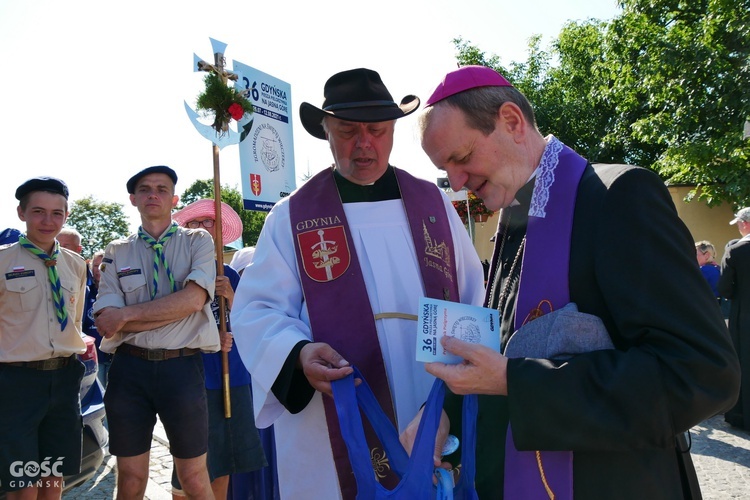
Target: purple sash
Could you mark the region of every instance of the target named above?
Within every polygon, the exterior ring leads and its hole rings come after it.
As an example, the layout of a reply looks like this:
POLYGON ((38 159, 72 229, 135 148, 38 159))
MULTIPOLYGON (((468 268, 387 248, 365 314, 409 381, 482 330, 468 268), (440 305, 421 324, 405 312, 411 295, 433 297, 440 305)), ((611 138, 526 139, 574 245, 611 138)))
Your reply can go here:
MULTIPOLYGON (((515 317, 515 330, 519 329, 522 325, 548 312, 561 308, 569 302, 569 263, 571 236, 577 188, 588 161, 553 138, 548 145, 538 171, 530 208, 515 317)), ((506 438, 504 499, 509 500, 549 499, 553 492, 555 500, 573 500, 573 453, 569 451, 518 451, 513 443, 512 431, 509 424, 506 438)))
MULTIPOLYGON (((313 338, 317 342, 326 342, 360 370, 370 385, 380 405, 390 420, 396 425, 396 418, 372 309, 344 210, 333 176, 333 170, 329 168, 311 178, 290 200, 290 219, 303 293, 308 310, 313 338)), ((456 269, 450 225, 439 190, 431 183, 414 177, 399 169, 395 170, 418 259, 426 296, 446 300, 459 301, 456 269)), ((323 396, 330 439, 343 498, 355 498, 356 484, 340 429, 333 399, 323 396)), ((374 460, 385 461, 384 453, 370 426, 364 425, 374 460)), ((378 471, 387 471, 379 479, 386 488, 393 488, 400 479, 386 467, 379 467, 378 471)), ((416 307, 418 297, 414 297, 416 307)))

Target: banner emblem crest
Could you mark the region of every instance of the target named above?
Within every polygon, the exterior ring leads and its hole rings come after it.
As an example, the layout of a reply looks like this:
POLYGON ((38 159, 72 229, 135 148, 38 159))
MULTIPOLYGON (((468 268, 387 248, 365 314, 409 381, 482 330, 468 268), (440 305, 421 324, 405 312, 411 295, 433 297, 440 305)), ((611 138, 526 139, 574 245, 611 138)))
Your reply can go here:
POLYGON ((261 176, 258 174, 250 174, 250 185, 252 193, 256 196, 260 195, 262 189, 261 184, 261 176))

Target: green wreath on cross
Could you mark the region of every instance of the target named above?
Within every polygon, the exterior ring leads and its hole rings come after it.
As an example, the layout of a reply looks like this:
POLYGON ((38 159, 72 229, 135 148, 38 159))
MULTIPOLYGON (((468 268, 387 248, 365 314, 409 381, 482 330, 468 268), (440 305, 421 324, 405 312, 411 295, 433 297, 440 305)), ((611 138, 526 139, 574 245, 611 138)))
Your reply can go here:
POLYGON ((197 98, 196 107, 206 117, 214 116, 212 127, 221 135, 227 132, 231 119, 239 121, 247 114, 253 112, 253 104, 244 97, 243 92, 239 92, 232 86, 226 85, 222 79, 215 71, 211 71, 204 77, 205 89, 197 98))

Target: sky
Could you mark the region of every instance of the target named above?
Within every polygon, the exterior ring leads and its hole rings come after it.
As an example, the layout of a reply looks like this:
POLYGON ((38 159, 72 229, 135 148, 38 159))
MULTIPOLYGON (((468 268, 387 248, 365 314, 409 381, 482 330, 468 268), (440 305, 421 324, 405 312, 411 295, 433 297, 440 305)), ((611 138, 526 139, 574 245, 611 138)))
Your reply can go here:
MULTIPOLYGON (((541 34, 545 48, 568 20, 611 19, 620 12, 615 0, 385 0, 367 3, 349 0, 308 1, 296 0, 250 1, 221 0, 168 2, 136 0, 115 3, 98 0, 0 0, 0 171, 0 227, 25 228, 16 213, 15 188, 31 177, 46 175, 62 178, 69 186, 71 201, 92 195, 96 200, 121 203, 134 231, 139 225, 138 213, 127 198, 126 179, 149 165, 169 165, 178 173, 177 195, 197 180, 213 177, 212 144, 199 135, 187 117, 183 102, 193 105, 203 87, 202 74, 193 72, 193 53, 212 63, 211 37, 226 44, 227 68, 236 60, 290 83, 296 178, 315 173, 332 164, 327 142, 311 137, 300 125, 297 111, 302 101, 321 107, 325 80, 338 71, 361 67, 377 70, 396 101, 411 93, 425 101, 445 74, 456 68, 456 50, 451 40, 460 37, 489 54, 498 54, 503 65, 526 60, 528 38, 541 34)), ((433 180, 441 176, 421 150, 416 129, 418 111, 398 121, 391 163, 422 178, 433 180)), ((221 184, 240 188, 239 152, 236 145, 220 150, 221 184)))

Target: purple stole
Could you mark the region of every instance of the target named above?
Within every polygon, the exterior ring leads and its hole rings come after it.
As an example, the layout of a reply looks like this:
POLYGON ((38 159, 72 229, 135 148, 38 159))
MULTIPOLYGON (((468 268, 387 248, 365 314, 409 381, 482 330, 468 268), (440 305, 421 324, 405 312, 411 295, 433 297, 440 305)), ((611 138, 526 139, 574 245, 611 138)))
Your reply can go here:
MULTIPOLYGON (((344 210, 333 175, 333 170, 329 168, 314 176, 290 198, 290 220, 302 288, 310 319, 312 335, 315 342, 326 342, 361 372, 373 391, 379 404, 395 426, 396 420, 391 394, 377 334, 374 316, 344 210)), ((456 266, 450 225, 440 191, 427 181, 418 179, 399 169, 394 168, 414 243, 426 296, 446 300, 459 301, 456 266)), ((331 444, 342 493, 345 499, 355 497, 357 489, 332 398, 324 395, 323 399, 331 444)), ((400 479, 391 471, 383 451, 369 423, 365 422, 365 430, 378 477, 384 487, 393 488, 400 479)), ((416 308, 418 297, 413 297, 416 308)))
MULTIPOLYGON (((569 302, 569 262, 572 227, 578 184, 588 162, 556 139, 552 139, 547 147, 554 154, 549 156, 546 151, 538 171, 530 208, 515 317, 515 329, 548 312, 561 308, 569 302), (555 155, 560 162, 555 163, 555 155)), ((504 498, 508 500, 531 500, 552 498, 551 491, 556 500, 573 500, 573 451, 519 451, 515 448, 511 428, 509 423, 506 440, 504 498)))

